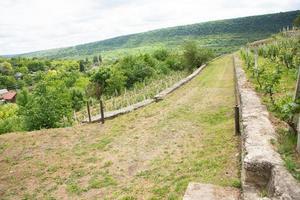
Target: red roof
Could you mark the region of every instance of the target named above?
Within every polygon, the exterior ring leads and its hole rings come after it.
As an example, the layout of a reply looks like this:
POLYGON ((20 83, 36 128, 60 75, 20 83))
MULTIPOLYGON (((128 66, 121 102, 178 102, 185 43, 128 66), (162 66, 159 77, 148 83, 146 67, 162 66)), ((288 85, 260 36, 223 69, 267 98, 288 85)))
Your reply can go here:
POLYGON ((2 96, 4 100, 11 100, 15 97, 17 93, 13 91, 10 91, 6 93, 2 96))

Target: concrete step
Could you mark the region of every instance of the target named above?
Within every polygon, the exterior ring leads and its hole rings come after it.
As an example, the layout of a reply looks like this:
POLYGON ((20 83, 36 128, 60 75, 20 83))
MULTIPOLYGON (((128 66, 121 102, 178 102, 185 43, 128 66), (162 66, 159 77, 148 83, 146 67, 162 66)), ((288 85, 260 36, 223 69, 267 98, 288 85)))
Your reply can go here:
POLYGON ((183 200, 239 200, 240 198, 240 192, 238 189, 230 187, 223 187, 210 184, 193 183, 189 183, 188 187, 183 198, 183 200))

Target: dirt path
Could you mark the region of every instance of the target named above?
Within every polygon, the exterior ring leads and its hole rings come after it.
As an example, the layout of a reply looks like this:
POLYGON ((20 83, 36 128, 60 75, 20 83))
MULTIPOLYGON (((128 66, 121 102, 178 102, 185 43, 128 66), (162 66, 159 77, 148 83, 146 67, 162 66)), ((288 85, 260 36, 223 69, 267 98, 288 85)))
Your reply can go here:
POLYGON ((189 181, 211 183, 226 186, 239 186, 238 138, 234 137, 232 107, 234 103, 232 73, 232 58, 228 56, 212 63, 195 79, 172 94, 165 100, 134 112, 108 121, 103 125, 96 124, 79 126, 70 128, 45 130, 28 133, 13 133, 0 136, 0 198, 5 199, 137 199, 181 199, 189 181))

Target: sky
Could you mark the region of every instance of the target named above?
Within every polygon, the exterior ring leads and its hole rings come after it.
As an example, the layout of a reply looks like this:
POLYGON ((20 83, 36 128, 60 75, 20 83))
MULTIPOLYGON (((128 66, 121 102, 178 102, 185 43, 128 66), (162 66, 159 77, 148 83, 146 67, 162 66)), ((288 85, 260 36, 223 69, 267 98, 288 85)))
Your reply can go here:
POLYGON ((197 0, 0 0, 0 55, 8 55, 61 47, 71 46, 111 38, 117 36, 141 32, 154 29, 195 23, 214 20, 231 18, 295 10, 300 9, 300 0, 197 0))

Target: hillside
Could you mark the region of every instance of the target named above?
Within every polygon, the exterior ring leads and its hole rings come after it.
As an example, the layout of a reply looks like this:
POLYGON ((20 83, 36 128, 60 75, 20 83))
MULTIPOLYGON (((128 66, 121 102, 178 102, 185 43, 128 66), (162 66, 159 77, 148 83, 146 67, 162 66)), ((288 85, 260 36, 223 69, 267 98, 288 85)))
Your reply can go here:
POLYGON ((219 54, 232 51, 249 42, 267 37, 274 33, 278 32, 282 27, 291 26, 299 11, 291 11, 289 12, 263 15, 239 18, 215 21, 201 23, 162 29, 141 33, 123 36, 118 37, 101 41, 64 48, 54 49, 22 54, 22 56, 31 57, 65 58, 76 58, 89 56, 100 53, 108 57, 115 57, 122 54, 140 51, 146 51, 163 45, 169 47, 175 47, 181 44, 186 39, 196 39, 201 45, 211 47, 219 54))
POLYGON ((136 111, 107 121, 104 125, 97 124, 79 125, 74 127, 44 130, 26 133, 13 133, 0 135, 0 196, 4 199, 143 199, 181 199, 189 181, 211 183, 223 186, 232 186, 239 187, 238 138, 234 136, 234 126, 232 105, 234 105, 232 55, 217 60, 211 63, 193 80, 167 97, 164 101, 158 102, 136 111))

